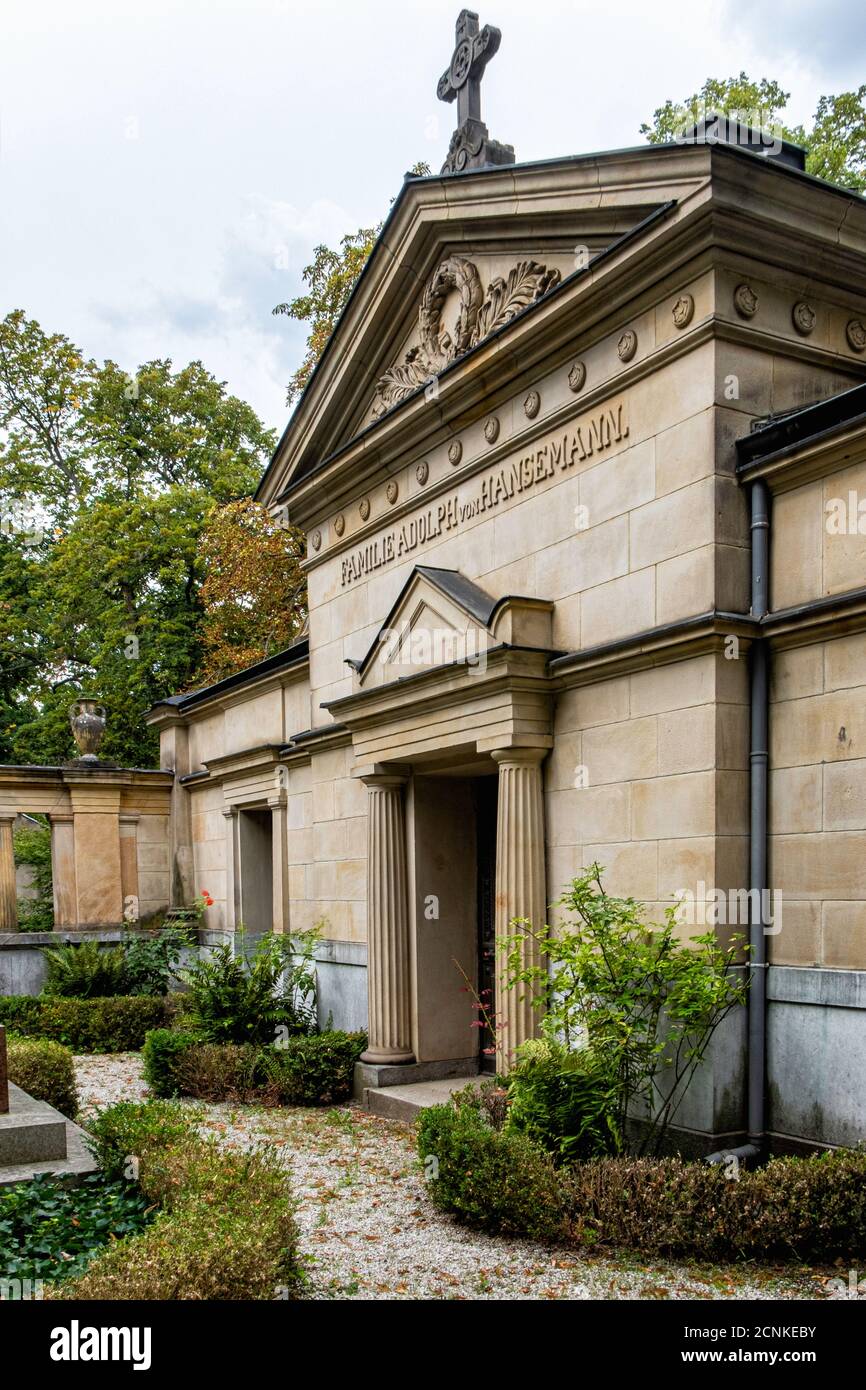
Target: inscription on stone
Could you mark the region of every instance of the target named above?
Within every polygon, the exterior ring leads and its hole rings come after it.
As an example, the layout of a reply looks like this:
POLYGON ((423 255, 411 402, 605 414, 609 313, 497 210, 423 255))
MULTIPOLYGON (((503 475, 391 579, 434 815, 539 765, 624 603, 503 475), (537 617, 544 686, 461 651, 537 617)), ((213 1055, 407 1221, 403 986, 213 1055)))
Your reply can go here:
POLYGON ((442 498, 435 504, 346 555, 341 561, 341 586, 345 588, 393 561, 398 560, 431 541, 456 530, 499 506, 627 439, 629 430, 625 405, 621 403, 581 419, 580 423, 546 439, 514 462, 492 469, 468 495, 455 492, 442 498))

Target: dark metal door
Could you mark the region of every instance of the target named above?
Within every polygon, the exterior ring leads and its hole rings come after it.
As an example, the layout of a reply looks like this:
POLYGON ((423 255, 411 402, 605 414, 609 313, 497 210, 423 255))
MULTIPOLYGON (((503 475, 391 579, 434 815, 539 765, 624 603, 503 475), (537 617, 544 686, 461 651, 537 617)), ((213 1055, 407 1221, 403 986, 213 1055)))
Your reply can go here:
POLYGON ((482 1007, 479 1011, 479 1066, 482 1071, 495 1072, 495 1037, 486 1020, 494 1020, 496 971, 495 918, 495 869, 498 777, 490 776, 477 779, 475 785, 477 863, 478 978, 478 992, 482 1007))

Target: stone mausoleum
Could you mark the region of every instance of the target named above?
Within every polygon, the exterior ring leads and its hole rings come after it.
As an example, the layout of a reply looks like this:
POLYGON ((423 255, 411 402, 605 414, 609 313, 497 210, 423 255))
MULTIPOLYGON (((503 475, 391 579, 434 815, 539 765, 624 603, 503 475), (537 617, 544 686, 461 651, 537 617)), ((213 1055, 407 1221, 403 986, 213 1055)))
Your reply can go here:
POLYGON ((866 1135, 866 202, 804 173, 803 151, 756 130, 705 121, 671 143, 520 164, 480 121, 479 80, 500 36, 465 10, 439 97, 457 101, 457 127, 442 174, 407 178, 332 338, 261 482, 258 498, 308 535, 309 630, 288 650, 207 689, 168 698, 152 710, 171 787, 170 857, 175 903, 208 889, 211 928, 293 931, 321 924, 319 975, 323 1018, 370 1033, 362 1084, 372 1087, 478 1071, 481 1038, 461 973, 496 993, 502 1061, 538 1023, 498 982, 493 942, 515 916, 556 925, 555 899, 581 867, 599 861, 608 891, 641 899, 651 921, 673 902, 691 903, 697 926, 683 920, 684 937, 703 929, 702 902, 752 908, 708 919, 753 934, 751 1020, 730 1018, 677 1118, 686 1139, 700 1150, 768 1133, 775 1146, 854 1143, 866 1135))

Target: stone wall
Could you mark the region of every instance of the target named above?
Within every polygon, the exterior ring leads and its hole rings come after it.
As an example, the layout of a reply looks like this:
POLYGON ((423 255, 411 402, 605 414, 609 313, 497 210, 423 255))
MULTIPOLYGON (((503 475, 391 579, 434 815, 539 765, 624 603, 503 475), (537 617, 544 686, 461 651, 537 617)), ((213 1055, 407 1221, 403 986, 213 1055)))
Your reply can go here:
POLYGON ((583 867, 596 860, 605 868, 604 884, 613 893, 633 896, 644 902, 650 921, 676 902, 680 889, 697 895, 699 883, 728 890, 747 881, 748 831, 748 681, 745 656, 731 661, 721 653, 710 653, 665 666, 636 672, 563 694, 557 704, 555 745, 546 765, 549 897, 553 900, 583 867))

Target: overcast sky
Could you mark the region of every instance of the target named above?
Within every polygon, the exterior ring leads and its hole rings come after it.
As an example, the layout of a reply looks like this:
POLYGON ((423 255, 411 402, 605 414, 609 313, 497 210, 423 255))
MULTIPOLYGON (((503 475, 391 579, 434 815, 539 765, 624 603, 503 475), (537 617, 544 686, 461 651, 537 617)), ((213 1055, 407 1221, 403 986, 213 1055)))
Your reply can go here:
MULTIPOLYGON (((67 333, 90 356, 116 359, 127 371, 153 356, 170 356, 178 366, 197 357, 276 428, 286 423, 285 382, 302 355, 303 329, 269 311, 301 289, 301 272, 315 244, 380 219, 401 186, 403 172, 420 159, 439 169, 447 148, 456 110, 435 100, 436 81, 450 61, 459 3, 442 0, 122 0, 0 0, 0 314, 19 306, 49 330, 67 333)), ((711 75, 775 76, 792 94, 789 118, 808 122, 820 93, 852 89, 866 78, 866 23, 862 0, 785 0, 785 4, 619 0, 599 6, 558 0, 492 0, 479 17, 503 30, 502 47, 484 77, 483 114, 493 137, 515 146, 518 161, 639 144, 638 126, 667 98, 682 99, 711 75)))

